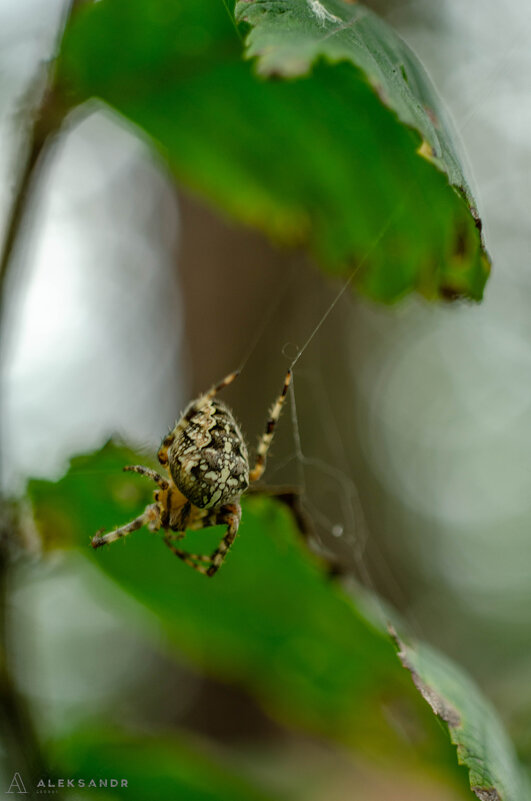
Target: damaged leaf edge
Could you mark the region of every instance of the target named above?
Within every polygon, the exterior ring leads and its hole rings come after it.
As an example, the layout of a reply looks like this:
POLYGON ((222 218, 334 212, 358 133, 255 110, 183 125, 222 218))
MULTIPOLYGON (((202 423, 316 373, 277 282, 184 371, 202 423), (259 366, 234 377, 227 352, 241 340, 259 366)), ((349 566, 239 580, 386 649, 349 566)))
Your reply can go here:
MULTIPOLYGON (((258 48, 252 40, 252 34, 257 28, 257 23, 251 22, 244 7, 256 5, 256 0, 239 0, 236 2, 235 17, 237 22, 243 22, 249 26, 249 31, 244 40, 243 58, 254 62, 257 74, 266 80, 291 80, 311 75, 316 64, 321 61, 332 66, 341 63, 346 63, 358 70, 380 101, 395 117, 399 124, 411 130, 418 138, 417 155, 428 162, 446 177, 449 187, 463 200, 477 231, 481 257, 486 282, 491 272, 492 262, 485 243, 482 220, 478 212, 476 202, 469 185, 457 153, 447 149, 446 156, 450 161, 458 164, 460 180, 455 180, 450 166, 442 157, 442 148, 434 147, 439 140, 434 122, 428 109, 423 105, 424 110, 430 119, 430 131, 432 142, 426 140, 426 132, 422 132, 413 121, 404 117, 384 92, 376 75, 370 73, 354 60, 344 55, 334 55, 324 52, 318 53, 310 60, 301 60, 297 67, 283 71, 270 68, 264 68, 261 62, 267 55, 267 50, 258 48)), ((444 123, 452 137, 456 135, 452 124, 443 106, 444 123)), ((434 94, 442 104, 429 76, 419 61, 419 67, 423 70, 434 94)), ((398 36, 402 48, 409 52, 410 47, 398 36)), ((364 12, 369 13, 365 7, 364 12)))
MULTIPOLYGON (((397 649, 397 655, 402 665, 410 674, 416 688, 429 705, 436 716, 440 718, 447 724, 450 735, 451 742, 456 746, 458 763, 469 769, 469 765, 461 757, 459 744, 452 735, 454 730, 462 727, 461 717, 453 705, 448 702, 444 697, 423 680, 408 658, 406 645, 400 638, 396 630, 392 625, 388 623, 388 632, 397 649)), ((505 801, 495 787, 470 786, 472 791, 480 801, 505 801)))

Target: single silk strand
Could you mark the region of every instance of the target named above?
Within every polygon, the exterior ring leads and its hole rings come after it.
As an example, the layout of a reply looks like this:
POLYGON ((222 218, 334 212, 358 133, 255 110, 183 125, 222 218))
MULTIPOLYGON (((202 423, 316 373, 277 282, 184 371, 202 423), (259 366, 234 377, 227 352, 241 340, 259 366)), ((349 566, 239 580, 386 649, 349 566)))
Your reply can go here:
POLYGON ((388 218, 362 258, 354 268, 312 331, 303 345, 298 351, 290 365, 290 370, 294 367, 321 328, 364 264, 381 241, 392 224, 396 220, 403 208, 404 200, 395 207, 395 208, 388 218))

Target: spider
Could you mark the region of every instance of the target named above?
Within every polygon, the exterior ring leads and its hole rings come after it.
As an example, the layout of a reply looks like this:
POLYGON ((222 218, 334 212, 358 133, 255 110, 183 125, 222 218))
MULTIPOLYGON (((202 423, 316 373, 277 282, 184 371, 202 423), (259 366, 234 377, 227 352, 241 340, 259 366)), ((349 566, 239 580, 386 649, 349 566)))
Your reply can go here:
POLYGON ((209 577, 214 576, 223 563, 235 539, 241 519, 240 497, 248 488, 250 483, 258 480, 264 473, 267 455, 291 380, 291 368, 286 375, 281 392, 271 408, 265 431, 259 440, 255 465, 249 469, 248 453, 244 438, 230 408, 216 397, 218 392, 233 382, 239 372, 232 373, 189 405, 171 432, 163 439, 158 454, 158 461, 168 474, 167 479, 150 468, 140 465, 126 465, 123 470, 135 472, 152 479, 157 485, 154 495, 154 503, 147 506, 143 513, 132 521, 106 534, 99 532, 91 539, 92 548, 97 548, 113 542, 146 525, 150 531, 164 530, 164 542, 177 557, 197 571, 209 577), (210 555, 193 554, 176 547, 175 542, 183 538, 187 530, 197 530, 221 524, 226 525, 226 531, 218 546, 210 555))

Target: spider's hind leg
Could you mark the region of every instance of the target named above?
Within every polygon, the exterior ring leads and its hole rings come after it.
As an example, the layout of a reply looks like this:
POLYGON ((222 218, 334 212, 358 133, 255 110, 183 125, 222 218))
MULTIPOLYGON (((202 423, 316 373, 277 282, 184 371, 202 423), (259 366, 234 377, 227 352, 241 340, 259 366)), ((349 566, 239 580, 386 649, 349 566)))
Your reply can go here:
POLYGON ((197 529, 222 524, 227 524, 227 531, 218 546, 210 556, 187 552, 175 547, 172 542, 172 535, 165 534, 164 542, 177 557, 197 571, 207 576, 212 577, 222 565, 236 537, 241 517, 241 508, 239 504, 230 504, 222 507, 214 513, 202 518, 201 524, 193 527, 197 529))

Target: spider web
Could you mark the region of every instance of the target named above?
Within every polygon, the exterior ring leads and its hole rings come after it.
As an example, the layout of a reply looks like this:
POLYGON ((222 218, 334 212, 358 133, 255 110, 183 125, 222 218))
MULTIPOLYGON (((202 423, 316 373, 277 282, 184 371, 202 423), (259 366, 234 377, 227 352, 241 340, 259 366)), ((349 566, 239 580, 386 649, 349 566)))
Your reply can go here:
MULTIPOLYGON (((323 328, 340 305, 347 305, 351 299, 348 291, 357 275, 404 210, 403 200, 385 220, 370 246, 354 267, 313 324, 299 348, 290 342, 284 344, 282 351, 293 374, 287 402, 289 409, 284 411, 283 418, 289 420, 292 444, 287 456, 268 465, 265 478, 266 485, 274 486, 277 476, 288 476, 288 486, 295 485, 302 509, 310 524, 308 542, 311 548, 327 560, 335 572, 354 579, 370 590, 380 618, 386 624, 390 615, 380 600, 381 587, 386 586, 390 597, 403 600, 405 596, 385 555, 371 536, 354 476, 347 447, 326 382, 311 366, 305 366, 303 357, 311 345, 323 347, 323 328), (321 433, 317 447, 325 441, 329 453, 314 455, 306 427, 299 418, 298 403, 299 380, 305 383, 304 398, 312 397, 318 410, 321 433), (371 543, 372 563, 367 559, 367 547, 371 543)), ((280 293, 269 306, 239 369, 244 370, 278 311, 282 301, 280 293)), ((287 286, 293 281, 293 274, 288 278, 287 286)))

